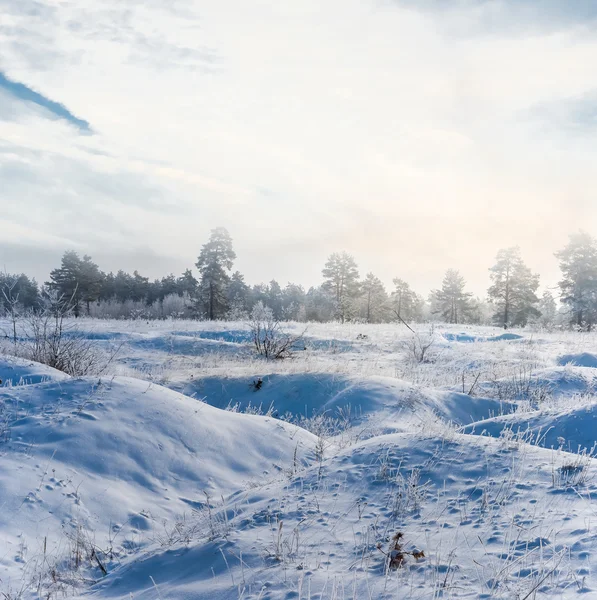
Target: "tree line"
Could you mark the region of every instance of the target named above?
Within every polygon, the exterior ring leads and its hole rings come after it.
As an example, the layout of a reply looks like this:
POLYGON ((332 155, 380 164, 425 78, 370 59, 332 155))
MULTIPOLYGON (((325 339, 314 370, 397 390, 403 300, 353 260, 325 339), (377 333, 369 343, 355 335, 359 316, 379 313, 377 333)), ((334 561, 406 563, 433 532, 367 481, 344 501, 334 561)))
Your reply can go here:
POLYGON ((215 320, 220 319, 240 320, 245 318, 258 302, 271 309, 276 320, 361 322, 376 323, 395 321, 417 322, 435 319, 450 323, 491 323, 504 327, 523 326, 532 321, 546 325, 569 324, 590 331, 597 321, 597 239, 583 232, 571 235, 568 244, 556 254, 563 275, 559 285, 561 308, 549 290, 538 297, 540 278, 524 263, 518 246, 500 250, 489 270, 491 282, 485 299, 476 298, 466 290, 466 281, 457 269, 448 269, 439 287, 426 298, 414 291, 406 281, 396 276, 389 291, 371 271, 361 278, 355 258, 347 252, 332 253, 322 269, 322 284, 305 290, 301 285, 289 283, 283 288, 276 280, 250 286, 241 273, 233 268, 236 257, 231 236, 225 228, 217 227, 202 247, 196 263, 197 278, 189 268, 178 277, 172 274, 153 281, 137 272, 103 273, 90 256, 80 256, 72 250, 64 252, 60 266, 51 271, 49 280, 41 286, 25 274, 0 274, 0 308, 4 312, 38 310, 50 295, 68 298, 75 317, 85 314, 92 317, 153 318, 179 317, 215 320))

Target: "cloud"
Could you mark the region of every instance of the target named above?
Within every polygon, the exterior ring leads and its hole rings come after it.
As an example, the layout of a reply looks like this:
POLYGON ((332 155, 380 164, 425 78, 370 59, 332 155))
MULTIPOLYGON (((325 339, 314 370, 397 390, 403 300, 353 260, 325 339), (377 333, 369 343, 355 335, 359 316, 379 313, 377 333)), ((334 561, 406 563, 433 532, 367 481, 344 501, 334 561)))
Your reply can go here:
MULTIPOLYGON (((192 263, 213 226, 227 225, 234 239, 240 268, 251 282, 272 278, 317 284, 327 253, 343 249, 355 254, 363 272, 371 270, 388 283, 399 274, 421 292, 437 286, 446 268, 460 268, 477 294, 485 291, 488 279, 487 269, 500 246, 520 244, 531 266, 551 281, 557 280, 557 264, 552 254, 578 226, 597 222, 597 207, 592 196, 597 145, 594 136, 594 68, 597 58, 594 3, 519 0, 371 0, 305 0, 297 3, 133 0, 60 0, 7 0, 0 36, 0 68, 14 80, 57 101, 93 125, 95 136, 84 136, 65 118, 48 119, 48 109, 1 88, 0 201, 4 218, 32 232, 40 231, 81 248, 107 269, 132 264, 153 277, 192 263)), ((39 236, 49 253, 56 251, 50 238, 39 236)))
POLYGON ((533 33, 561 31, 571 27, 581 27, 591 30, 597 26, 597 4, 592 0, 574 0, 567 2, 560 0, 455 0, 447 2, 443 0, 389 0, 395 5, 417 11, 436 15, 439 19, 438 25, 455 34, 478 35, 485 33, 498 33, 518 36, 533 33))
POLYGON ((64 120, 78 128, 81 132, 88 133, 92 132, 90 125, 87 121, 78 118, 71 113, 64 105, 54 101, 39 93, 24 84, 12 81, 0 70, 0 88, 6 91, 18 100, 36 105, 44 109, 56 118, 64 120))

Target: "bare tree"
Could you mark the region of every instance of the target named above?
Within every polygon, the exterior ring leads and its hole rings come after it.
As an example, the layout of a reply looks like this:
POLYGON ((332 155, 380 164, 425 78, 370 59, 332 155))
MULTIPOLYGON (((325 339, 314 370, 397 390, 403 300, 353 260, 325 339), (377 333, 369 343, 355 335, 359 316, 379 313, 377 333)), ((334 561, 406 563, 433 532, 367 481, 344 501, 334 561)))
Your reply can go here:
POLYGON ((1 290, 2 294, 2 299, 5 309, 11 320, 12 330, 13 344, 17 345, 17 324, 20 314, 19 294, 17 290, 18 278, 16 277, 8 277, 7 273, 1 290))

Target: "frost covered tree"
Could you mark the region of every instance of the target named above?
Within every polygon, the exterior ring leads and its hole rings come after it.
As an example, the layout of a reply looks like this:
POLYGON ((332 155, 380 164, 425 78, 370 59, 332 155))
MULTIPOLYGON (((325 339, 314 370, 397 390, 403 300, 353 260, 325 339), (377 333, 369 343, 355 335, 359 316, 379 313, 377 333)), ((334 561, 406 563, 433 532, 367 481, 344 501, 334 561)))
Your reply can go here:
POLYGON ((250 288, 246 283, 244 277, 239 271, 235 271, 232 275, 229 282, 227 290, 228 314, 228 318, 232 320, 239 320, 247 317, 251 307, 250 304, 250 288))
POLYGON ((471 300, 472 294, 465 291, 466 282, 457 270, 449 269, 446 273, 443 280, 441 289, 432 292, 433 313, 441 315, 442 319, 448 323, 455 324, 466 322, 470 318, 472 309, 471 300))
POLYGON ((539 300, 536 294, 539 284, 539 276, 532 273, 522 260, 519 247, 512 247, 498 251, 495 265, 490 268, 490 276, 492 284, 488 290, 488 295, 496 308, 494 320, 498 325, 507 328, 513 325, 525 326, 531 316, 538 316, 538 312, 535 306, 539 300))
POLYGON ((327 322, 333 319, 337 314, 335 298, 321 286, 319 287, 310 287, 305 296, 305 321, 327 322))
POLYGON ((417 308, 420 300, 410 287, 408 283, 397 277, 393 279, 394 289, 391 294, 391 303, 392 311, 398 320, 403 320, 407 322, 416 320, 417 316, 417 308))
POLYGON ((198 282, 190 269, 186 269, 182 275, 177 279, 177 291, 180 296, 187 295, 192 298, 196 296, 197 291, 198 287, 198 282))
POLYGON ((8 310, 18 304, 19 308, 26 309, 34 308, 38 306, 40 299, 40 295, 38 285, 34 278, 30 278, 25 274, 13 274, 0 272, 0 309, 8 310))
POLYGON ((538 309, 540 314, 538 318, 538 322, 545 327, 551 327, 555 325, 557 318, 557 304, 552 294, 549 290, 545 290, 542 295, 538 305, 538 309))
POLYGON ((199 302, 208 318, 212 320, 223 317, 227 310, 227 289, 230 279, 229 273, 232 268, 233 262, 236 257, 232 244, 232 238, 226 229, 221 226, 212 230, 209 241, 203 246, 197 261, 196 265, 201 275, 199 290, 199 302))
POLYGON ((283 316, 285 320, 304 321, 306 317, 305 312, 305 298, 306 296, 304 288, 300 285, 292 283, 288 283, 283 291, 283 316))
POLYGON ((382 281, 371 272, 366 275, 365 279, 360 285, 362 303, 362 313, 367 323, 378 323, 383 321, 387 308, 387 302, 388 298, 382 281))
POLYGON ((334 253, 330 255, 322 271, 324 282, 321 288, 330 294, 334 298, 336 305, 336 317, 343 323, 354 315, 356 302, 359 292, 359 277, 358 268, 354 257, 346 252, 334 253))
POLYGON ((562 294, 561 301, 569 307, 571 315, 571 321, 580 329, 591 330, 597 319, 597 240, 583 231, 571 235, 567 246, 555 254, 559 261, 563 277, 559 284, 562 294))
POLYGON ((271 308, 274 318, 279 321, 283 318, 283 294, 282 289, 278 282, 274 279, 272 279, 268 286, 266 305, 271 308))

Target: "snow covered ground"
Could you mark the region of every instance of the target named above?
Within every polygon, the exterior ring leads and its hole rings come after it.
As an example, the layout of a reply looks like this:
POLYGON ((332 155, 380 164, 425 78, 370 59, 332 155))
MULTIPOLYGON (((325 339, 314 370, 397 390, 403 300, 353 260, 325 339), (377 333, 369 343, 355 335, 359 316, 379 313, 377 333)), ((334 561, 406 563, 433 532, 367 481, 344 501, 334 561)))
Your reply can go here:
MULTIPOLYGON (((0 355, 0 596, 9 599, 104 598, 118 600, 280 599, 498 598, 511 599, 597 597, 596 463, 593 456, 597 435, 597 335, 563 332, 504 331, 480 327, 418 326, 416 338, 403 325, 308 325, 304 348, 285 361, 267 362, 254 354, 244 323, 79 321, 78 330, 115 357, 100 376, 75 378, 23 359, 0 355)), ((289 323, 287 329, 298 334, 305 325, 289 323)))

